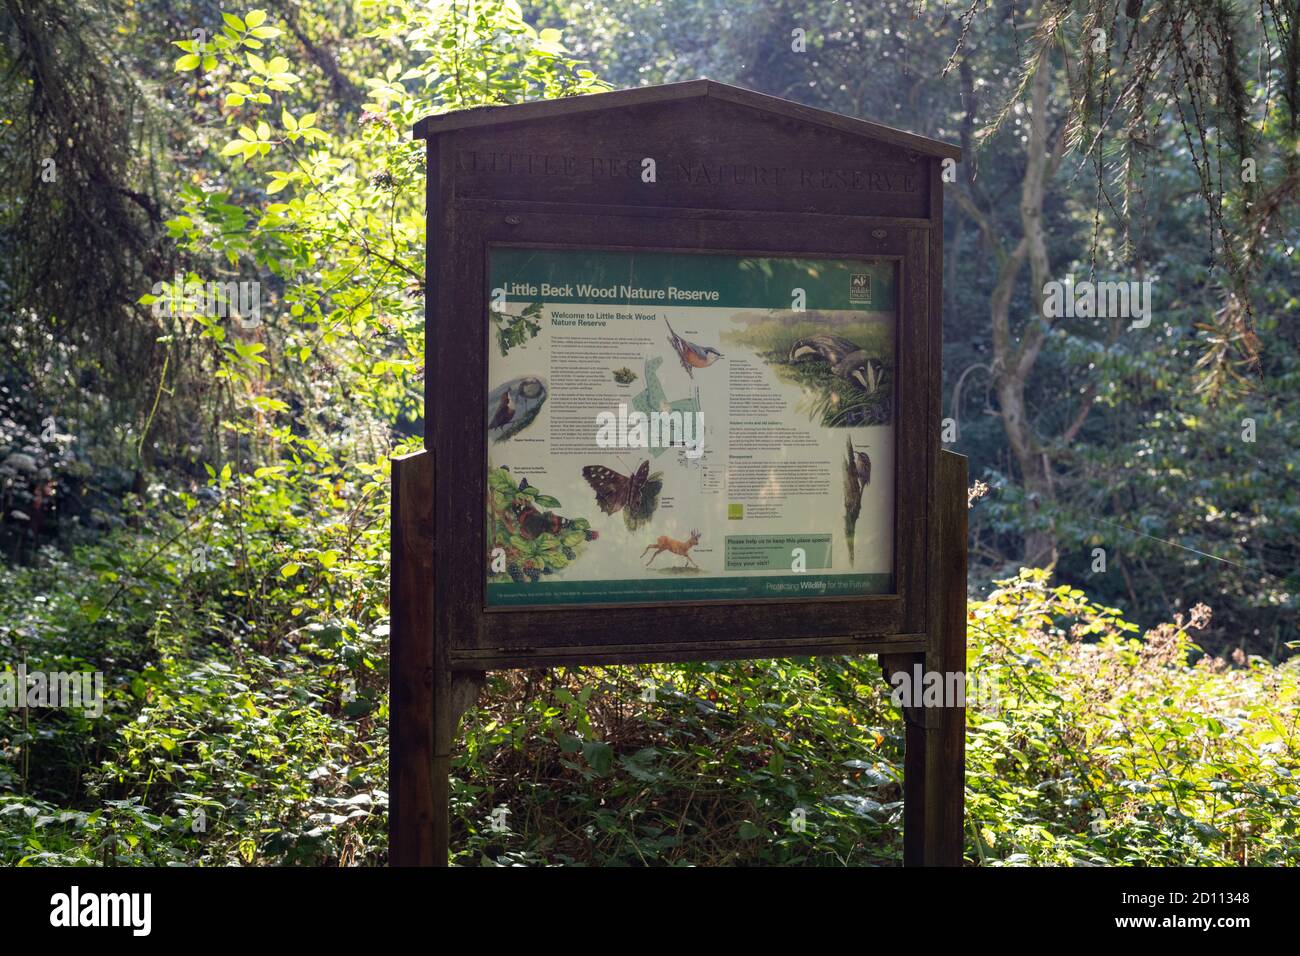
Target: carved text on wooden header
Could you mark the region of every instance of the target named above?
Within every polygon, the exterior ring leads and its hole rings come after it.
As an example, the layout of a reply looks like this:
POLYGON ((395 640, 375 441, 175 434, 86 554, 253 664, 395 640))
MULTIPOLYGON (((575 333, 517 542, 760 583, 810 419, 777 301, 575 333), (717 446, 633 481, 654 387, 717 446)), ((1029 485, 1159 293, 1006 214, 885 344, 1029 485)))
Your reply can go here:
POLYGON ((643 181, 648 187, 672 185, 721 189, 741 187, 788 191, 827 191, 902 194, 915 194, 920 188, 922 169, 901 165, 880 165, 873 168, 813 165, 797 167, 751 163, 717 163, 691 159, 673 159, 582 156, 505 151, 459 150, 455 166, 459 174, 511 178, 540 177, 565 180, 573 185, 596 185, 616 181, 643 181), (653 179, 648 179, 647 169, 653 169, 653 179), (656 160, 651 168, 645 160, 656 160))

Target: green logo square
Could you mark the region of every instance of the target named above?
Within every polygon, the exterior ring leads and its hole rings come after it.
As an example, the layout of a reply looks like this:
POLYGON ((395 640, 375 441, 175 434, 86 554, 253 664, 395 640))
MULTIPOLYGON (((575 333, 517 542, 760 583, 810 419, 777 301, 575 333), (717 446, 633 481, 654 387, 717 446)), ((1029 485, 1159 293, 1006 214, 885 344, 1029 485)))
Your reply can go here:
POLYGON ((728 520, 739 520, 743 519, 743 504, 739 503, 730 503, 728 506, 728 520))

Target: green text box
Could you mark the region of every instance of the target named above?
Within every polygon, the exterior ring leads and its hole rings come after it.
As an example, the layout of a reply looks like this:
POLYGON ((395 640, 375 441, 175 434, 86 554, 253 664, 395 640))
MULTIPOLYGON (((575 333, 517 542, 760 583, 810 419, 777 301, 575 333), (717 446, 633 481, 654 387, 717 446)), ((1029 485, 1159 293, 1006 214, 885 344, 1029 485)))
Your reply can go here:
POLYGON ((795 558, 794 549, 803 549, 806 570, 825 570, 831 568, 832 534, 755 534, 751 535, 726 535, 725 540, 725 570, 730 571, 791 571, 795 558))

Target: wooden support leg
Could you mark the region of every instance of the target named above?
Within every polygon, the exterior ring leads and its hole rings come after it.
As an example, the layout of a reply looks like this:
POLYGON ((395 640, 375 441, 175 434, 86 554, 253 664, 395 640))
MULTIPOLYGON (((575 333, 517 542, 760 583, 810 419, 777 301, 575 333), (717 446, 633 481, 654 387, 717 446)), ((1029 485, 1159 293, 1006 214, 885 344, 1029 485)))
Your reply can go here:
MULTIPOLYGON (((905 706, 903 710, 905 735, 904 744, 903 799, 904 804, 903 823, 904 847, 903 862, 905 866, 919 866, 925 864, 926 811, 928 807, 926 782, 929 763, 927 756, 929 751, 926 722, 929 713, 922 707, 905 706)), ((895 674, 903 674, 907 680, 914 682, 914 676, 925 668, 925 654, 914 654, 880 655, 880 663, 885 680, 893 687, 895 674)))
MULTIPOLYGON (((930 610, 932 639, 927 654, 927 669, 943 674, 966 673, 968 482, 966 457, 945 450, 939 453, 936 553, 932 566, 936 574, 935 599, 930 610)), ((940 707, 926 727, 925 818, 925 840, 923 855, 925 865, 961 866, 963 857, 965 750, 965 706, 940 707)))
POLYGON ((453 672, 445 666, 445 658, 441 664, 435 663, 432 719, 435 748, 433 767, 433 784, 432 837, 434 866, 448 866, 450 852, 450 761, 460 717, 475 703, 486 676, 484 672, 453 672))
POLYGON ((432 452, 422 451, 392 461, 390 617, 390 718, 389 861, 392 866, 446 865, 448 837, 448 761, 450 733, 437 733, 437 699, 449 700, 449 673, 436 661, 434 609, 435 536, 434 515, 434 464, 432 452))
MULTIPOLYGON (((965 707, 950 706, 928 707, 905 707, 904 810, 904 865, 961 866, 963 856, 965 707)), ((936 549, 931 562, 933 597, 928 610, 930 643, 925 654, 881 655, 880 663, 887 681, 899 672, 907 672, 917 694, 915 675, 919 664, 925 674, 966 674, 967 477, 966 458, 943 450, 939 457, 938 503, 934 511, 936 549)))
POLYGON ((390 611, 390 722, 389 861, 392 866, 447 866, 449 857, 450 760, 456 728, 463 712, 473 705, 486 677, 482 672, 452 673, 445 650, 438 638, 435 617, 435 473, 432 453, 423 451, 392 461, 392 488, 390 611))

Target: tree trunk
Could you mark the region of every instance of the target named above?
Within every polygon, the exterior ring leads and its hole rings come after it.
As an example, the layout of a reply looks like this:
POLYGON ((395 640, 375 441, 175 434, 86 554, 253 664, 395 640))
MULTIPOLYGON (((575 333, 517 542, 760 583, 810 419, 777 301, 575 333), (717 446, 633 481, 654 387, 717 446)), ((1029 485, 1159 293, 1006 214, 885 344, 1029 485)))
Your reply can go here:
MULTIPOLYGON (((1044 48, 1037 60, 1030 86, 1026 164, 1019 205, 1021 238, 1010 254, 1002 254, 998 277, 990 302, 994 353, 994 385, 999 401, 999 415, 1019 470, 1026 501, 1023 564, 1048 565, 1056 560, 1057 540, 1050 516, 1055 497, 1050 449, 1035 434, 1026 409, 1025 390, 1050 326, 1041 311, 1045 285, 1051 276, 1042 216, 1046 185, 1058 163, 1065 138, 1059 135, 1055 147, 1049 148, 1048 102, 1051 84, 1048 48, 1044 48), (1029 318, 1018 340, 1012 334, 1010 310, 1016 285, 1026 260, 1029 264, 1034 315, 1029 318)), ((999 247, 993 218, 978 210, 968 197, 961 204, 977 219, 986 240, 999 247)))

